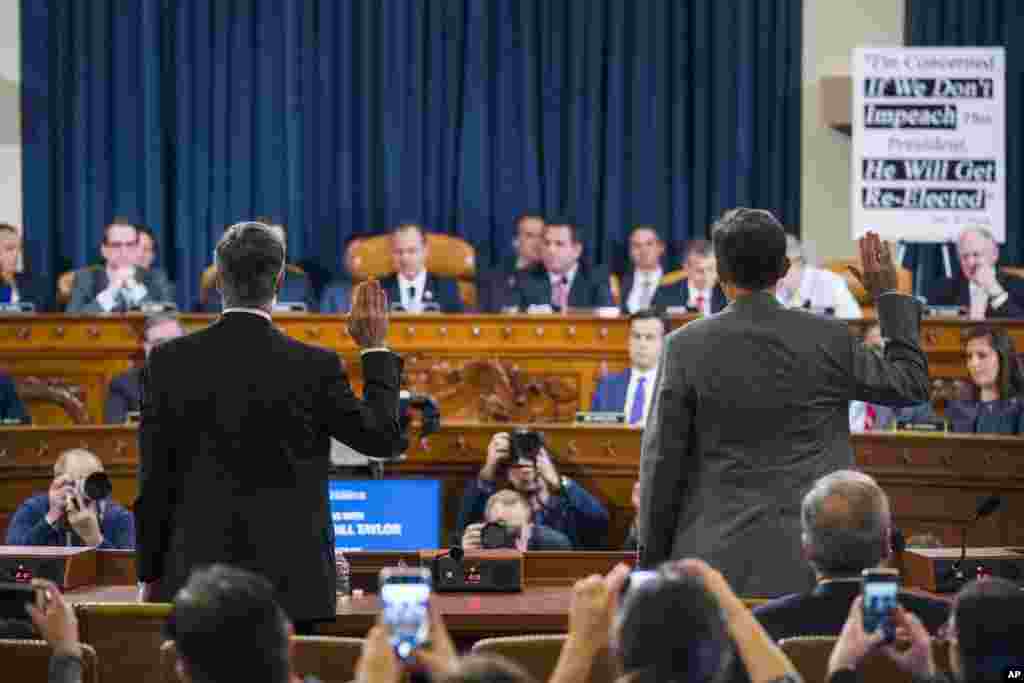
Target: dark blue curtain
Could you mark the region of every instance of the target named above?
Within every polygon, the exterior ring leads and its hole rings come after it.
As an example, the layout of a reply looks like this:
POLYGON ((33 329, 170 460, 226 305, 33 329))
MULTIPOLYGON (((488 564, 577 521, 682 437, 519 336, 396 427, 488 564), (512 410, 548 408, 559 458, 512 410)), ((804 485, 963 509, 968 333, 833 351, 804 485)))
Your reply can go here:
MULTIPOLYGON (((1001 251, 1001 262, 1005 264, 1024 264, 1024 232, 1020 223, 1024 217, 1024 198, 1016 187, 1024 157, 1024 136, 1019 125, 1023 112, 1021 99, 1024 82, 1024 3, 1016 0, 906 0, 906 44, 911 46, 1003 46, 1006 50, 1006 136, 1006 242, 1001 251)), ((939 246, 923 245, 909 248, 905 265, 916 269, 918 277, 918 291, 928 295, 931 286, 945 275, 939 246)), ((954 248, 951 252, 953 275, 957 275, 959 268, 954 248)))
POLYGON ((624 258, 624 234, 633 223, 653 223, 673 246, 706 233, 708 223, 724 209, 738 204, 774 209, 789 226, 799 221, 801 6, 800 0, 392 0, 359 3, 330 0, 112 0, 100 3, 22 0, 25 212, 32 264, 47 275, 95 259, 104 224, 115 214, 146 222, 159 234, 163 265, 177 281, 180 301, 192 302, 219 232, 229 223, 260 214, 278 215, 289 224, 290 257, 337 271, 348 235, 379 232, 405 219, 469 239, 485 266, 511 250, 512 219, 526 209, 571 216, 587 230, 587 259, 608 264, 624 258))

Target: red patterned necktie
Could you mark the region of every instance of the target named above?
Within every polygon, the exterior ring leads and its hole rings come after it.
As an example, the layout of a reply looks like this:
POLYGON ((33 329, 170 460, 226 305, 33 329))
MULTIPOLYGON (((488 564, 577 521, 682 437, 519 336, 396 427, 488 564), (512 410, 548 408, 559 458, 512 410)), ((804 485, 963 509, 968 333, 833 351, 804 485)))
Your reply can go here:
POLYGON ((703 294, 698 294, 696 300, 696 307, 698 312, 704 313, 704 306, 705 298, 703 294))
POLYGON ((877 412, 875 408, 872 404, 868 403, 866 406, 866 412, 864 424, 864 431, 872 431, 877 421, 877 412))

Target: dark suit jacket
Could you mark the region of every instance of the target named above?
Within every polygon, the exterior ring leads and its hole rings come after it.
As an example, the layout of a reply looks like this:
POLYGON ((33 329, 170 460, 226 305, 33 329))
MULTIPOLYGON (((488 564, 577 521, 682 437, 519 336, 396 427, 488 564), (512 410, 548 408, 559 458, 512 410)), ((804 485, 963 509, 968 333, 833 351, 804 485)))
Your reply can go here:
POLYGON ((127 413, 140 411, 140 368, 133 368, 116 376, 112 379, 109 387, 104 411, 105 423, 110 424, 125 424, 127 413))
MULTIPOLYGON (((997 273, 997 280, 1008 293, 1007 300, 999 308, 993 308, 990 303, 986 312, 986 318, 1024 318, 1024 279, 1001 273, 997 273)), ((938 286, 929 302, 934 305, 959 306, 968 311, 970 307, 970 295, 969 282, 959 272, 956 277, 947 279, 938 286)))
POLYGON ((29 417, 22 402, 17 394, 16 387, 12 379, 7 375, 0 373, 0 420, 17 420, 23 423, 30 423, 29 417))
POLYGON ((621 373, 611 374, 601 378, 594 392, 591 403, 591 411, 600 412, 624 412, 626 397, 631 376, 631 370, 627 370, 621 373))
MULTIPOLYGON (((67 313, 102 313, 103 309, 96 299, 110 284, 105 266, 82 269, 74 277, 71 296, 67 309, 67 313)), ((152 270, 136 267, 135 279, 146 287, 147 293, 141 303, 175 301, 174 292, 165 274, 159 270, 152 270)))
MULTIPOLYGON (((15 274, 15 285, 18 292, 19 302, 34 304, 36 313, 50 310, 50 298, 42 281, 25 272, 15 274)), ((10 303, 10 288, 4 284, 0 284, 0 303, 10 303)))
MULTIPOLYGON (((432 300, 439 305, 442 313, 460 313, 464 311, 464 306, 455 279, 447 278, 428 273, 426 279, 425 290, 423 296, 424 303, 428 303, 432 300)), ((398 279, 396 274, 392 274, 380 280, 381 285, 387 294, 389 302, 393 305, 401 303, 401 296, 398 290, 398 279)))
POLYGON ((886 405, 912 405, 929 400, 928 359, 919 346, 920 305, 914 298, 893 293, 881 295, 876 305, 883 335, 889 339, 884 358, 863 346, 845 322, 783 307, 770 292, 758 292, 735 301, 721 313, 693 321, 666 337, 653 404, 642 437, 640 518, 642 566, 651 568, 670 558, 701 557, 721 571, 739 595, 768 597, 808 590, 814 581, 801 553, 800 507, 803 495, 820 476, 855 465, 849 437, 849 400, 859 400, 886 405))
MULTIPOLYGON (((278 303, 304 303, 308 312, 317 312, 318 308, 315 293, 307 274, 287 269, 277 299, 278 303)), ((210 290, 207 302, 199 307, 202 312, 219 313, 222 309, 222 298, 219 290, 215 288, 210 290)))
POLYGON ((393 458, 399 445, 398 400, 401 359, 386 350, 363 354, 364 397, 361 401, 351 389, 336 353, 290 339, 260 315, 232 312, 201 331, 156 346, 142 372, 142 419, 140 427, 139 495, 136 501, 138 577, 143 581, 159 580, 155 600, 169 601, 195 567, 220 561, 256 572, 269 578, 285 611, 294 621, 335 617, 334 529, 329 510, 327 487, 331 435, 370 457, 393 458))
MULTIPOLYGON (((752 612, 774 640, 807 635, 839 635, 847 619, 851 604, 860 592, 860 581, 844 581, 821 582, 810 592, 788 595, 756 607, 752 612)), ((947 621, 950 607, 948 602, 901 591, 898 596, 900 604, 920 619, 932 635, 947 621)))
POLYGON ((325 287, 321 297, 319 308, 319 312, 324 313, 348 313, 351 308, 351 297, 353 289, 353 284, 351 280, 347 279, 340 279, 332 282, 325 287))
MULTIPOLYGON (((687 277, 682 280, 674 284, 660 286, 657 290, 651 304, 652 308, 663 311, 670 307, 686 307, 689 301, 690 293, 687 277)), ((716 284, 712 291, 711 310, 712 314, 720 312, 728 305, 728 301, 720 285, 716 284)))
POLYGON ((476 279, 477 295, 477 310, 482 313, 499 313, 507 307, 518 307, 520 303, 519 290, 521 286, 521 280, 526 277, 527 271, 514 269, 485 270, 478 272, 476 279))
MULTIPOLYGON (((587 268, 581 263, 573 280, 568 299, 568 305, 572 308, 589 308, 614 306, 610 288, 608 272, 602 267, 587 268)), ((528 271, 520 281, 518 306, 525 311, 530 305, 551 305, 552 291, 549 273, 541 264, 528 271)))

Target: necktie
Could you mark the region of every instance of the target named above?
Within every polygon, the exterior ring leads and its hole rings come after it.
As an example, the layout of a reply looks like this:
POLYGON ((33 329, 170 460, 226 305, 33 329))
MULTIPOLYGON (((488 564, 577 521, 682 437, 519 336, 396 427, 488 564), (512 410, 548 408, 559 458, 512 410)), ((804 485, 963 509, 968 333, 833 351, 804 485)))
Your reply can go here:
POLYGON ((568 292, 567 277, 563 276, 558 280, 557 280, 552 292, 552 305, 562 311, 565 311, 567 307, 568 292))
POLYGON ((640 423, 643 419, 645 400, 645 387, 646 377, 640 377, 635 390, 629 416, 629 424, 634 425, 640 423))
POLYGON ((873 430, 877 421, 877 412, 872 404, 868 403, 866 406, 866 412, 864 424, 864 430, 869 432, 873 430))
POLYGON ((408 286, 407 291, 408 297, 406 309, 411 311, 415 304, 415 298, 416 290, 415 286, 408 286))
POLYGON ((705 296, 701 293, 696 296, 696 308, 699 313, 703 314, 705 311, 705 296))
POLYGON ((641 295, 638 304, 638 310, 643 310, 649 308, 652 294, 652 284, 649 277, 645 277, 642 282, 641 295))

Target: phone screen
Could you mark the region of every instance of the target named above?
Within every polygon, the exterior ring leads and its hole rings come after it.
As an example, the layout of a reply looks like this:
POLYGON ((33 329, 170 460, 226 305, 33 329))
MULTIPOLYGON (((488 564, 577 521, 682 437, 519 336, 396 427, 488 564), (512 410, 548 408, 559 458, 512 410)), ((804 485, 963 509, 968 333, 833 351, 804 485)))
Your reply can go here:
POLYGON ((870 576, 864 576, 862 590, 863 624, 865 633, 872 633, 881 628, 888 634, 894 632, 890 614, 898 605, 898 594, 899 580, 898 576, 870 576))
POLYGON ((384 620, 391 630, 391 642, 398 656, 403 659, 408 658, 415 649, 427 641, 429 634, 429 617, 428 606, 430 594, 430 584, 419 577, 392 577, 380 587, 380 595, 383 605, 384 620))

